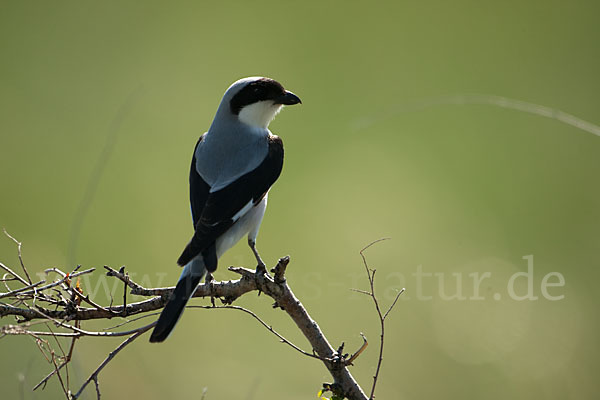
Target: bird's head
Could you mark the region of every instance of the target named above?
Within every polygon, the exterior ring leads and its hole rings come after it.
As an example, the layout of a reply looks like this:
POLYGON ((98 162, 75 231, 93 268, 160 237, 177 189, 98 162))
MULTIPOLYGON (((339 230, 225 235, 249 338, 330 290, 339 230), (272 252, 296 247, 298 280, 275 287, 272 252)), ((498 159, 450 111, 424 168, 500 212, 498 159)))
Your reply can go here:
POLYGON ((241 122, 254 127, 263 128, 267 128, 269 124, 274 118, 284 105, 292 105, 301 103, 300 98, 291 92, 285 90, 281 84, 273 79, 261 77, 252 77, 239 80, 229 87, 224 96, 223 100, 229 103, 221 105, 228 106, 229 112, 241 122))

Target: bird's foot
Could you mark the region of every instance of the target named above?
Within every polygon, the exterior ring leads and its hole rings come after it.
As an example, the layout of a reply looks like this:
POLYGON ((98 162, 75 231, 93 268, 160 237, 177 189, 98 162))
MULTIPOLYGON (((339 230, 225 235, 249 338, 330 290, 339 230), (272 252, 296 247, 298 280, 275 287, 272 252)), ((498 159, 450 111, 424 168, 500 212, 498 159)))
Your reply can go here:
POLYGON ((256 242, 253 240, 249 238, 248 240, 248 244, 252 251, 256 259, 257 263, 256 274, 264 275, 267 274, 266 266, 262 259, 261 258, 256 248, 256 242))
POLYGON ((256 268, 256 274, 263 275, 267 274, 267 271, 266 266, 262 260, 260 260, 256 268))
POLYGON ((205 279, 205 282, 208 286, 212 307, 216 307, 215 304, 214 288, 213 283, 214 278, 212 274, 213 273, 207 272, 205 279))

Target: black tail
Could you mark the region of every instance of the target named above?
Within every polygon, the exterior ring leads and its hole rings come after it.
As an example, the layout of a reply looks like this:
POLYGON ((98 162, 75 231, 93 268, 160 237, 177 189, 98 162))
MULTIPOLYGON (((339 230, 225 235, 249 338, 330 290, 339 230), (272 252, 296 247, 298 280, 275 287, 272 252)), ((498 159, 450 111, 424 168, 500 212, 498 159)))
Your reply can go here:
POLYGON ((177 261, 177 265, 184 266, 188 263, 202 251, 202 247, 200 245, 199 241, 195 240, 195 237, 193 237, 185 248, 177 261))
POLYGON ((178 265, 183 266, 187 265, 193 259, 202 253, 205 265, 208 271, 213 272, 216 270, 217 259, 216 255, 215 240, 211 243, 206 240, 202 240, 197 231, 185 248, 177 261, 178 265))
POLYGON ((169 335, 175 326, 184 309, 186 304, 202 278, 203 274, 189 274, 181 278, 178 282, 175 289, 160 316, 150 338, 150 342, 163 342, 169 335))
POLYGON ((206 268, 209 272, 213 272, 216 270, 218 261, 216 251, 216 242, 213 242, 207 246, 204 242, 204 248, 201 242, 192 238, 177 261, 178 265, 183 266, 187 265, 193 259, 201 253, 202 255, 202 260, 206 268))

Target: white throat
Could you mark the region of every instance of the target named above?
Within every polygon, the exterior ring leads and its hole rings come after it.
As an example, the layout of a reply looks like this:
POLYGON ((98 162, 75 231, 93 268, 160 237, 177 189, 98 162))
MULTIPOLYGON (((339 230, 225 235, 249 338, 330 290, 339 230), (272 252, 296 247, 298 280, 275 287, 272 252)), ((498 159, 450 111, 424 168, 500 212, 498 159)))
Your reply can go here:
POLYGON ((283 105, 275 104, 270 100, 264 100, 246 106, 241 109, 238 115, 239 120, 244 123, 251 126, 266 129, 270 123, 281 109, 283 105))

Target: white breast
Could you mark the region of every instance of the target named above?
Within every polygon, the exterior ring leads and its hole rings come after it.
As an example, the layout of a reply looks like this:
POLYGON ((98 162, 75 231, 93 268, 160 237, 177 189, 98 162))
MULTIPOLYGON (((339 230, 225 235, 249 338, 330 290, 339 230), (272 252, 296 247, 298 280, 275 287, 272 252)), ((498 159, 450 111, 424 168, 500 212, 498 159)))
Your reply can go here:
POLYGON ((225 252, 236 244, 242 238, 247 235, 252 239, 255 240, 266 209, 268 193, 257 205, 253 207, 240 217, 230 229, 216 240, 216 249, 217 257, 220 258, 225 252))

